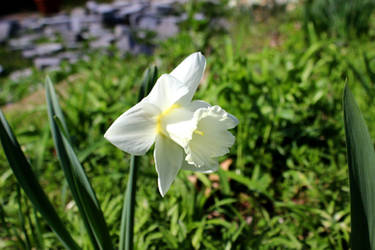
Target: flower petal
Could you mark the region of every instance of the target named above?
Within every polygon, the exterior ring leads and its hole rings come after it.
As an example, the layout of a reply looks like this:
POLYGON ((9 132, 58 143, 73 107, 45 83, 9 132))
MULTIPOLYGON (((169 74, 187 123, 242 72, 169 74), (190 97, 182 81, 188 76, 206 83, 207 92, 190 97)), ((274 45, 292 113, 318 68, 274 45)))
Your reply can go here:
POLYGON ((158 175, 158 185, 160 194, 164 197, 164 196, 169 189, 177 174, 181 167, 183 159, 183 149, 167 137, 162 135, 158 135, 156 139, 155 149, 154 152, 154 156, 156 168, 158 175))
POLYGON ((176 78, 172 76, 167 74, 163 74, 157 81, 155 85, 148 96, 143 99, 155 105, 162 111, 163 111, 169 108, 174 104, 178 102, 181 98, 187 95, 189 91, 188 87, 184 85, 181 81, 176 78))
POLYGON ((195 100, 193 101, 186 106, 190 111, 195 112, 197 109, 202 108, 207 108, 212 106, 208 103, 204 101, 200 100, 195 100))
POLYGON ((210 107, 209 103, 199 100, 195 100, 187 105, 176 109, 164 118, 165 125, 165 129, 169 137, 179 145, 184 148, 192 138, 194 130, 197 128, 197 121, 193 119, 194 113, 197 109, 210 107))
POLYGON ((149 103, 143 101, 134 106, 117 118, 106 132, 104 136, 105 138, 117 147, 128 153, 136 155, 142 155, 146 153, 155 141, 156 133, 156 125, 155 116, 157 116, 160 111, 157 107, 149 103))
POLYGON ((196 91, 203 74, 206 64, 205 57, 199 52, 197 52, 192 54, 182 61, 182 62, 169 74, 176 78, 183 83, 189 88, 189 93, 181 100, 183 103, 187 103, 191 101, 193 96, 196 91))
POLYGON ((192 120, 194 113, 190 110, 184 107, 173 110, 169 115, 164 118, 165 128, 166 134, 175 142, 183 148, 192 138, 192 134, 196 127, 196 123, 192 120))
POLYGON ((216 163, 216 164, 201 166, 203 167, 198 167, 194 165, 190 164, 186 161, 183 161, 182 168, 180 169, 193 171, 197 172, 208 173, 211 173, 216 171, 219 169, 219 165, 217 160, 216 163))
POLYGON ((184 148, 187 155, 185 159, 188 163, 200 167, 210 167, 218 163, 215 158, 223 155, 229 152, 229 148, 233 145, 235 138, 227 129, 232 128, 237 125, 238 121, 234 116, 230 115, 218 106, 214 106, 212 107, 198 109, 194 114, 193 120, 197 123, 196 128, 193 133, 192 138, 184 148))

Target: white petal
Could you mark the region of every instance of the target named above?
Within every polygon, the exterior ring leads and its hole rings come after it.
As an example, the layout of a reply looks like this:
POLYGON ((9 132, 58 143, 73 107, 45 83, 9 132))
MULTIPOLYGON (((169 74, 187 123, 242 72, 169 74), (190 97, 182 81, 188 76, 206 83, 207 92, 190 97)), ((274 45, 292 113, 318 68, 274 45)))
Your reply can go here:
POLYGON ((197 109, 202 108, 207 108, 212 106, 208 103, 204 101, 200 100, 195 100, 193 101, 186 106, 186 108, 187 108, 193 112, 195 112, 197 109))
POLYGON ((215 158, 223 155, 229 152, 229 148, 233 145, 235 138, 227 129, 232 128, 237 125, 238 121, 234 116, 230 115, 218 106, 214 106, 212 107, 198 109, 194 114, 194 119, 196 122, 196 129, 193 133, 192 138, 184 149, 187 155, 185 159, 188 163, 200 167, 209 167, 217 163, 215 158))
POLYGON ((182 100, 183 103, 187 103, 190 102, 193 96, 196 91, 200 81, 202 78, 203 74, 206 64, 205 57, 199 52, 197 52, 192 54, 182 61, 170 74, 179 80, 183 83, 189 88, 189 92, 182 100))
POLYGON ((117 147, 128 153, 136 155, 142 155, 146 153, 155 141, 156 133, 156 122, 155 117, 160 112, 157 107, 149 103, 143 101, 134 106, 117 118, 106 132, 104 136, 105 138, 117 147))
POLYGON ((183 97, 187 95, 189 91, 188 87, 184 85, 181 81, 172 76, 167 74, 163 74, 157 81, 155 85, 148 96, 143 99, 155 105, 162 111, 163 111, 169 108, 174 104, 178 102, 183 97))
POLYGON ((182 147, 185 147, 190 140, 191 140, 193 131, 196 129, 196 122, 192 119, 194 114, 195 113, 184 107, 173 110, 169 115, 164 118, 165 129, 166 133, 171 139, 182 147))
POLYGON ((182 168, 180 169, 193 171, 197 172, 208 173, 211 173, 217 171, 219 169, 219 165, 217 161, 216 162, 215 164, 211 165, 207 165, 199 167, 196 166, 188 163, 187 161, 183 161, 182 168))
POLYGON ((164 197, 164 196, 169 189, 177 174, 181 167, 183 158, 183 149, 171 140, 163 135, 159 135, 156 139, 155 149, 154 152, 154 156, 156 168, 158 175, 158 185, 160 194, 164 197))
POLYGON ((176 109, 171 112, 164 118, 164 122, 165 130, 170 138, 182 147, 184 148, 192 138, 194 130, 197 128, 197 120, 192 119, 195 111, 200 108, 206 108, 211 106, 203 101, 197 100, 190 103, 186 106, 181 107, 176 109))

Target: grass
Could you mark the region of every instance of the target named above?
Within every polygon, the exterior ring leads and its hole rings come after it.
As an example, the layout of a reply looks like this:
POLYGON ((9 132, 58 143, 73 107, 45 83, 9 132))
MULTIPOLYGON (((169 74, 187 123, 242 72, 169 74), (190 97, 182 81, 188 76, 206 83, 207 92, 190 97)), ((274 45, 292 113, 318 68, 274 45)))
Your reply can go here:
MULTIPOLYGON (((118 242, 122 200, 128 175, 130 156, 116 149, 103 139, 103 134, 114 119, 134 104, 143 71, 151 64, 157 64, 161 73, 170 71, 182 58, 200 49, 207 57, 207 67, 203 82, 195 97, 221 106, 240 120, 239 126, 233 131, 237 140, 230 153, 221 159, 221 171, 207 175, 184 171, 180 173, 165 198, 161 198, 157 190, 157 179, 151 152, 142 158, 138 176, 135 225, 135 249, 348 249, 350 228, 349 190, 341 100, 346 78, 361 107, 373 138, 375 134, 374 112, 371 108, 374 88, 371 76, 375 57, 375 49, 370 37, 343 43, 334 39, 314 40, 314 30, 306 37, 296 12, 286 17, 276 16, 266 23, 257 23, 242 16, 235 18, 235 26, 229 34, 217 36, 207 34, 208 30, 185 29, 175 37, 163 42, 153 56, 109 57, 94 53, 89 62, 82 62, 51 75, 55 83, 64 80, 63 88, 57 86, 73 143, 101 204, 114 243, 118 242), (68 77, 73 74, 79 77, 68 77)), ((32 165, 36 167, 41 184, 82 249, 90 249, 89 240, 78 217, 78 210, 71 197, 59 166, 48 129, 47 112, 44 104, 39 104, 30 109, 17 108, 6 110, 6 115, 32 165)), ((18 216, 17 184, 1 151, 0 156, 0 198, 1 206, 0 249, 24 248, 27 237, 33 247, 42 241, 46 249, 62 247, 39 215, 34 216, 31 205, 21 193, 23 221, 18 216), (41 240, 32 236, 36 231, 36 217, 41 224, 41 240)), ((22 99, 26 94, 19 94, 16 86, 8 92, 15 93, 11 101, 22 99)), ((36 72, 32 79, 42 80, 44 73, 36 72)), ((11 84, 8 80, 4 80, 3 87, 11 84)), ((35 82, 30 83, 26 86, 35 86, 35 82)))
POLYGON ((2 45, 0 47, 0 64, 4 69, 4 70, 3 74, 6 75, 13 71, 31 66, 31 62, 30 60, 26 60, 24 59, 19 51, 13 51, 9 50, 6 46, 2 45))

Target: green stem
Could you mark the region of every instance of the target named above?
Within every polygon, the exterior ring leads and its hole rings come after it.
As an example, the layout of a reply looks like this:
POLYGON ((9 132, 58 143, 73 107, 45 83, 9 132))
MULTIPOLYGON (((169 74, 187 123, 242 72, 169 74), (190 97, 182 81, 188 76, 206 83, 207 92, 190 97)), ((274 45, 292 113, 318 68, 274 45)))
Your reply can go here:
POLYGON ((136 186, 137 172, 139 160, 139 157, 131 155, 130 171, 127 188, 124 194, 124 201, 122 213, 121 226, 120 239, 120 243, 119 250, 133 250, 134 246, 133 238, 134 230, 134 218, 135 202, 136 186))
MULTIPOLYGON (((130 170, 128 182, 126 190, 124 194, 124 200, 121 221, 120 237, 119 250, 133 250, 134 246, 133 236, 134 232, 134 215, 135 203, 136 187, 137 171, 140 157, 132 155, 131 157, 130 170)), ((157 79, 157 68, 158 67, 154 66, 147 69, 144 74, 138 97, 138 102, 142 100, 152 89, 157 79)))

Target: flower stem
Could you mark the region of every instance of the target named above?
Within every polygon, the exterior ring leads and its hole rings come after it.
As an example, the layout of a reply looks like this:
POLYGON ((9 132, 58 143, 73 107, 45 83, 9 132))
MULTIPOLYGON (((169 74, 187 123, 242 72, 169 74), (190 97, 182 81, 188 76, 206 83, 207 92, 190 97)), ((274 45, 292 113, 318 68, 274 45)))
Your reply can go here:
POLYGON ((127 188, 124 194, 124 202, 123 206, 121 224, 120 241, 119 250, 133 250, 134 246, 133 247, 134 219, 135 198, 136 190, 136 181, 139 157, 132 155, 131 157, 130 170, 127 188))
MULTIPOLYGON (((140 157, 132 155, 131 157, 130 170, 128 182, 126 190, 124 194, 124 200, 121 221, 120 237, 119 250, 133 250, 134 246, 133 238, 134 230, 134 219, 135 201, 136 187, 137 171, 140 157)), ((152 66, 147 69, 144 74, 143 79, 139 93, 138 98, 138 102, 142 100, 144 96, 148 95, 155 83, 157 79, 157 66, 152 66)))

